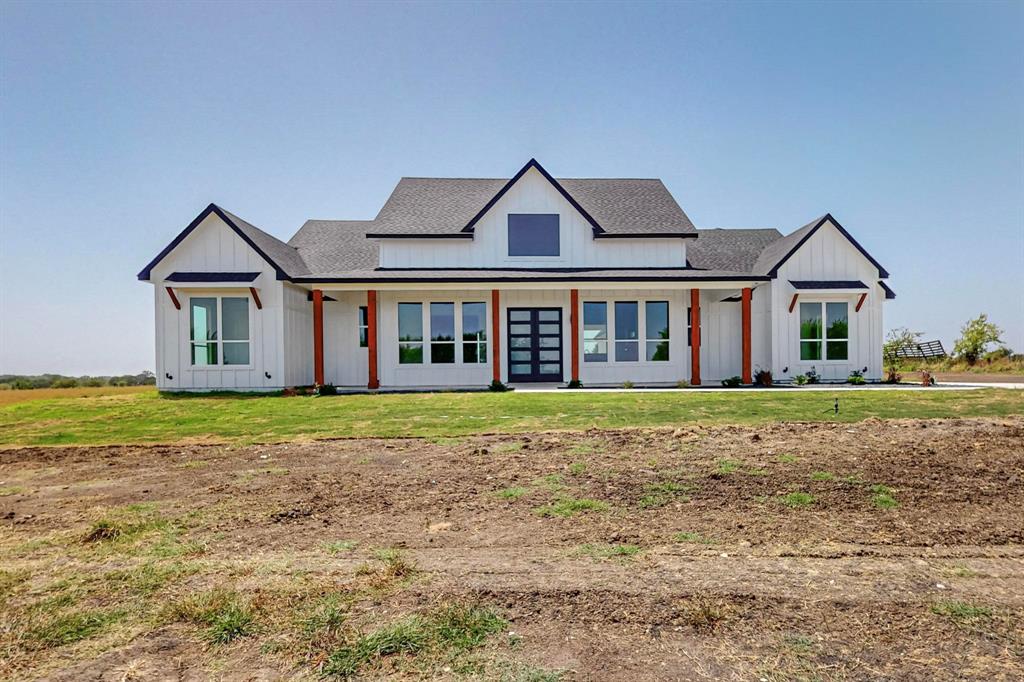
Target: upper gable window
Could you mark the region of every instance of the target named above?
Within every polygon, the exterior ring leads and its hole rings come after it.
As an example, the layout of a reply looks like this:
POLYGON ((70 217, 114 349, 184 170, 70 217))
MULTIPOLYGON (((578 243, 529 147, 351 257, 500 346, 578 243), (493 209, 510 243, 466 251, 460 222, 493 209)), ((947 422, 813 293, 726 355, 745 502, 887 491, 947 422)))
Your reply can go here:
POLYGON ((509 213, 508 218, 508 254, 511 258, 515 256, 536 257, 556 257, 560 255, 559 214, 513 214, 509 213))

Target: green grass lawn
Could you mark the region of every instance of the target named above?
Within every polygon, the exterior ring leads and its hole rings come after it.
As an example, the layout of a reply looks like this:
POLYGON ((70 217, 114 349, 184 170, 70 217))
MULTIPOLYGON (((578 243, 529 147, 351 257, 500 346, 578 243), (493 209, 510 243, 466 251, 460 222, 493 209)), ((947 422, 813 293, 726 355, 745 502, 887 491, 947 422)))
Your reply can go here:
POLYGON ((1024 415, 1024 391, 987 389, 970 391, 823 391, 707 392, 687 389, 676 392, 564 393, 464 393, 365 395, 319 397, 161 396, 154 392, 96 397, 39 400, 0 406, 0 445, 168 443, 185 440, 237 443, 272 442, 302 438, 415 436, 442 437, 484 433, 675 425, 687 424, 758 423, 777 421, 855 421, 870 418, 919 418, 1024 415), (840 398, 840 415, 833 415, 833 398, 840 398))

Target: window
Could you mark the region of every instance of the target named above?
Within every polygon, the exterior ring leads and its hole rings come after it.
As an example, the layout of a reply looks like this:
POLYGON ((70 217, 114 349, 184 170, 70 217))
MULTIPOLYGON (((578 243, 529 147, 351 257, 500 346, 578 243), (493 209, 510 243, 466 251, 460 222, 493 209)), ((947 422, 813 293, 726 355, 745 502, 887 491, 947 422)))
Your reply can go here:
POLYGON ((358 309, 358 323, 359 347, 364 348, 368 347, 368 310, 367 306, 360 306, 358 309))
POLYGON ((527 256, 556 257, 560 255, 559 214, 508 214, 508 256, 527 256))
POLYGON ((848 304, 844 302, 830 302, 825 304, 826 310, 826 360, 848 360, 848 304))
POLYGON ((463 363, 472 364, 487 363, 486 322, 486 304, 481 302, 468 302, 462 304, 462 351, 463 363))
POLYGON ((399 348, 399 364, 421 364, 423 360, 423 315, 421 303, 398 303, 399 348))
POLYGON ((687 323, 686 338, 688 347, 692 347, 692 307, 687 307, 687 323))
POLYGON ((660 362, 669 360, 669 306, 667 301, 647 301, 645 305, 646 351, 646 360, 660 362))
POLYGON ((608 362, 608 337, 607 304, 603 302, 585 302, 583 309, 583 350, 585 362, 608 362))
POLYGON ((237 365, 250 365, 249 299, 245 297, 190 297, 190 357, 192 366, 237 365))
POLYGON ((639 361, 638 320, 638 302, 623 302, 619 301, 614 304, 615 317, 614 321, 615 331, 615 361, 620 362, 639 361))
POLYGON ((822 360, 823 344, 826 360, 848 360, 848 302, 801 302, 800 307, 800 360, 805 361, 822 360))
POLYGON ((455 360, 455 303, 430 303, 430 328, 431 338, 430 351, 431 349, 430 360, 432 364, 453 364, 455 360))

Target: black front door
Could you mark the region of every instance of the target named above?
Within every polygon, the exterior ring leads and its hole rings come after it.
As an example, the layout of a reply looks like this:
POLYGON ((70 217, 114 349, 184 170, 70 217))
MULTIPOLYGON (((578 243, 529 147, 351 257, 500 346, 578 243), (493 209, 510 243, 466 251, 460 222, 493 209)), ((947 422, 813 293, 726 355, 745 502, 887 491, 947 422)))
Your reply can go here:
POLYGON ((563 377, 562 368, 562 312, 560 308, 508 308, 508 362, 510 382, 561 382, 563 377))

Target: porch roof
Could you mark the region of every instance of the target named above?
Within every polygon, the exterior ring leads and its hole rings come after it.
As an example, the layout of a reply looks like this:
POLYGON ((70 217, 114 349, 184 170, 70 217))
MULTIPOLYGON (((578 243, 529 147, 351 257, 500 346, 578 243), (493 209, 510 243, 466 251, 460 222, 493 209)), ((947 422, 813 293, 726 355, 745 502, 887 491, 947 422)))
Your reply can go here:
POLYGON ((501 269, 467 268, 463 269, 384 269, 331 273, 316 273, 293 279, 297 283, 434 283, 463 282, 467 283, 520 282, 692 282, 730 281, 769 281, 767 276, 727 270, 704 270, 692 268, 562 269, 501 269))

